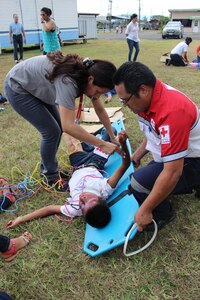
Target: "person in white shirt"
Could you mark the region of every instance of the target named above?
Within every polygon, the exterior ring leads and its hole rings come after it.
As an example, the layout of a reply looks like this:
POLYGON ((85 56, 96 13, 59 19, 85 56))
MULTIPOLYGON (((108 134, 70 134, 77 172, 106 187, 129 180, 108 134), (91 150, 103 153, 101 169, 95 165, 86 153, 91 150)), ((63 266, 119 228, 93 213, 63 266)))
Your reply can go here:
MULTIPOLYGON (((26 215, 17 218, 8 222, 7 228, 11 228, 30 220, 61 213, 71 218, 82 215, 87 223, 96 228, 101 228, 107 225, 111 218, 111 212, 105 200, 112 194, 118 182, 130 165, 130 157, 126 142, 127 136, 124 130, 118 134, 118 138, 122 151, 122 163, 109 178, 104 178, 101 172, 106 162, 108 157, 105 153, 101 154, 99 150, 88 144, 83 145, 87 146, 89 151, 89 147, 93 147, 93 151, 88 152, 84 151, 81 143, 77 140, 67 134, 65 134, 64 138, 67 145, 68 152, 73 154, 69 155, 70 162, 74 169, 72 176, 69 182, 70 197, 65 205, 49 205, 26 215)), ((105 129, 102 139, 108 139, 109 137, 108 133, 105 129)))
POLYGON ((134 61, 138 60, 137 59, 138 54, 140 50, 139 41, 138 33, 139 29, 138 23, 137 20, 137 14, 133 14, 131 17, 130 22, 127 26, 125 33, 126 37, 127 37, 127 41, 129 49, 128 57, 128 61, 131 61, 132 54, 133 52, 133 48, 135 48, 135 52, 133 60, 134 61))
POLYGON ((192 38, 190 37, 186 37, 185 41, 181 42, 172 49, 170 56, 171 59, 166 63, 168 65, 173 64, 171 65, 178 66, 187 66, 189 63, 188 57, 187 56, 188 48, 191 42, 192 42, 192 38))

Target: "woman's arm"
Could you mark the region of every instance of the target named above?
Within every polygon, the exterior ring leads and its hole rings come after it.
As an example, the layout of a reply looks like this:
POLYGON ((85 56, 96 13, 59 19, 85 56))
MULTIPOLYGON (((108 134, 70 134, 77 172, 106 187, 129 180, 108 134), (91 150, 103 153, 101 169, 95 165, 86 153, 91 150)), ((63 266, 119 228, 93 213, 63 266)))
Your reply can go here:
POLYGON ((61 119, 62 128, 63 132, 64 132, 72 136, 81 141, 83 141, 96 146, 102 149, 105 153, 110 154, 114 153, 117 149, 117 146, 111 143, 103 141, 104 140, 99 139, 93 135, 88 133, 88 132, 79 125, 75 124, 75 111, 66 108, 60 105, 59 108, 61 119))
POLYGON ((96 100, 92 100, 93 106, 98 117, 100 121, 104 126, 107 130, 109 135, 112 142, 118 145, 120 144, 116 141, 116 138, 113 132, 109 117, 103 105, 100 100, 101 99, 94 99, 96 100))
POLYGON ((11 228, 17 226, 22 223, 28 221, 35 219, 41 218, 56 214, 60 213, 60 210, 61 206, 59 205, 50 205, 45 207, 44 207, 26 215, 22 216, 19 217, 15 219, 8 222, 6 226, 8 227, 6 228, 11 228))
POLYGON ((55 22, 51 19, 50 21, 46 23, 43 21, 41 23, 44 30, 44 31, 48 32, 55 29, 56 27, 55 22))

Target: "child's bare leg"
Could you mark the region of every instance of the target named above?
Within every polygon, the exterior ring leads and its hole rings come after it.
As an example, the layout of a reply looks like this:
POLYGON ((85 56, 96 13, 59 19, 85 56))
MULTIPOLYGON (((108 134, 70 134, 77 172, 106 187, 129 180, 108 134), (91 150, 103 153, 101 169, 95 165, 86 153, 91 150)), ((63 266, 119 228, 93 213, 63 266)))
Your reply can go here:
POLYGON ((69 154, 74 153, 79 151, 83 151, 83 149, 80 141, 66 133, 63 133, 63 137, 67 147, 67 151, 69 154))

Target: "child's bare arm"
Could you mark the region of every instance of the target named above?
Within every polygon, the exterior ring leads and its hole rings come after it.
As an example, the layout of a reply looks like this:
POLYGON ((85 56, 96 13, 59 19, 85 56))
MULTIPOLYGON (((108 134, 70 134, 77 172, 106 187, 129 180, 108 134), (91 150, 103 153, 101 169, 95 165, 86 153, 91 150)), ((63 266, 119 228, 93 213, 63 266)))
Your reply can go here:
POLYGON ((19 217, 15 219, 8 222, 6 226, 8 227, 6 228, 11 228, 17 226, 22 223, 28 221, 35 219, 46 217, 52 215, 59 213, 60 213, 60 210, 61 206, 59 205, 51 205, 44 207, 26 215, 22 216, 19 217))
POLYGON ((121 146, 122 154, 122 163, 120 166, 108 180, 109 185, 113 188, 115 188, 118 182, 121 178, 128 168, 130 164, 130 156, 126 143, 127 137, 127 133, 126 135, 125 129, 118 134, 118 136, 119 142, 121 146))

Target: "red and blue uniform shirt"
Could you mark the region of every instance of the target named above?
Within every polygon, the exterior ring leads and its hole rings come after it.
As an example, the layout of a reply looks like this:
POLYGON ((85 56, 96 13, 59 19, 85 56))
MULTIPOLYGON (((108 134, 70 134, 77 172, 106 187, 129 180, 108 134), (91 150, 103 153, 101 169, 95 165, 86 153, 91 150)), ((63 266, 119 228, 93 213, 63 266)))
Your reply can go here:
POLYGON ((167 162, 179 159, 185 157, 200 157, 200 114, 196 105, 185 95, 179 91, 157 80, 153 91, 151 103, 148 111, 139 114, 139 124, 147 139, 146 149, 152 153, 153 157, 156 162, 167 162))

